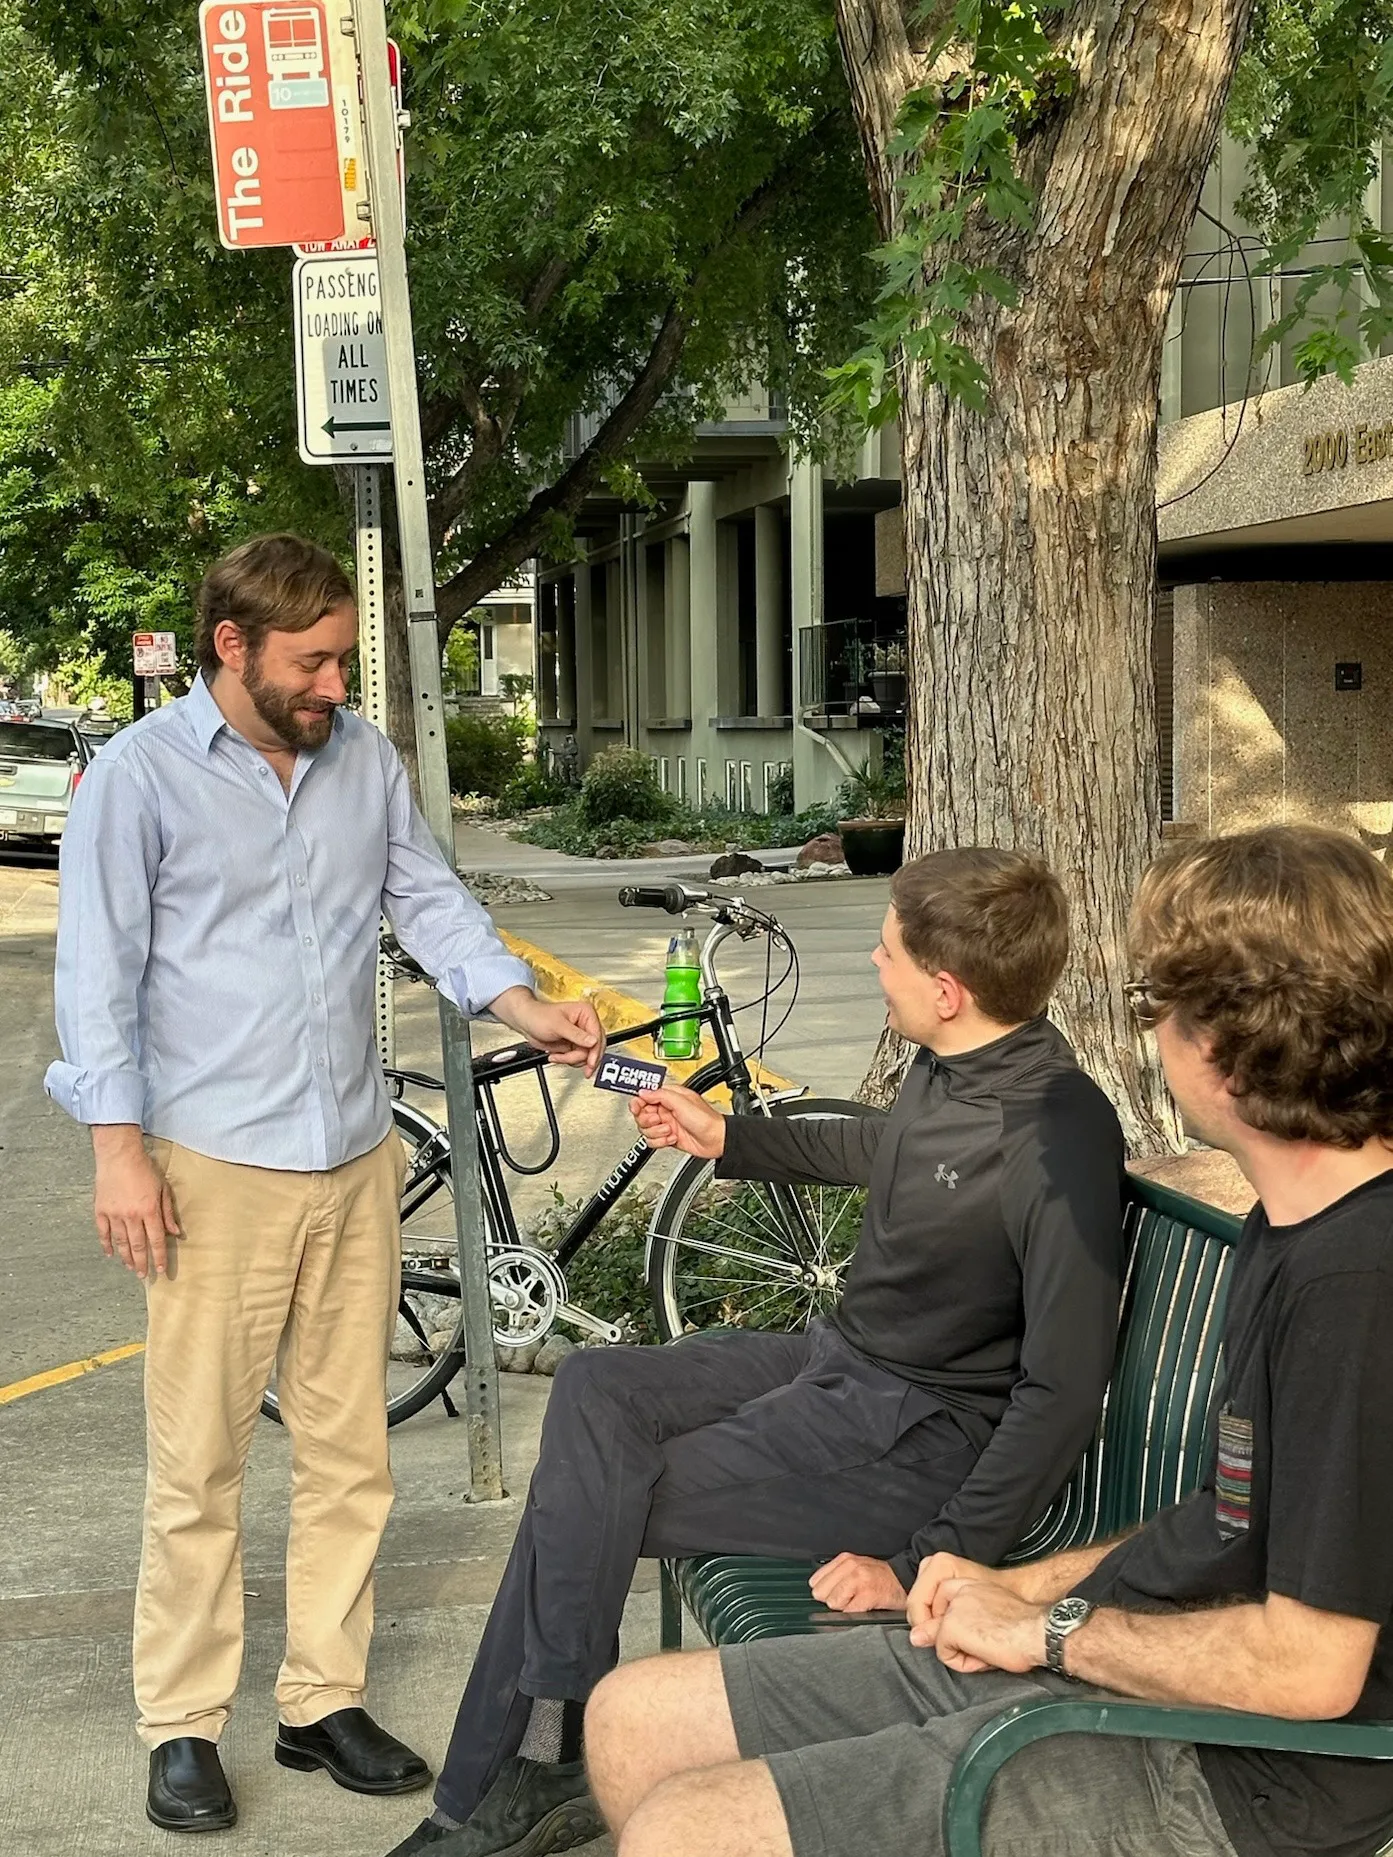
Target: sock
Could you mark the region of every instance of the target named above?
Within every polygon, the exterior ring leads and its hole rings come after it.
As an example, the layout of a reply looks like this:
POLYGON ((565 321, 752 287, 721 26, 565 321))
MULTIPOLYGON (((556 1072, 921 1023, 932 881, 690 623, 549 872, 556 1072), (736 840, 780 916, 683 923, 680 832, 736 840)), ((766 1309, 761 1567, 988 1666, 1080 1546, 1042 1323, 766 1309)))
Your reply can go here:
POLYGON ((442 1808, 437 1806, 432 1812, 428 1822, 446 1831, 451 1831, 461 1828, 463 1822, 456 1819, 442 1808))
POLYGON ((565 1723, 566 1703, 560 1699, 533 1698, 527 1724, 519 1750, 520 1757, 541 1763, 554 1764, 560 1762, 565 1723))
POLYGON ((521 1757, 545 1764, 572 1763, 581 1758, 581 1736, 584 1708, 579 1701, 534 1698, 519 1751, 521 1757))

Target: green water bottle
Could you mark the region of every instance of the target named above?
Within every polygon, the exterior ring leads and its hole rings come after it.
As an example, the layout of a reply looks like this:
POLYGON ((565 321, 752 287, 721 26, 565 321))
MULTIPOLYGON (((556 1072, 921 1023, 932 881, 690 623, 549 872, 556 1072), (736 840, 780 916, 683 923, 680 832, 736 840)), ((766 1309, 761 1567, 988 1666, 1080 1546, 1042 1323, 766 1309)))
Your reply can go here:
POLYGON ((685 926, 672 936, 667 956, 663 1007, 665 1022, 657 1039, 659 1055, 668 1060, 686 1060, 699 1056, 701 1045, 701 1021, 695 1016, 667 1017, 676 1008, 700 1006, 701 994, 699 960, 695 931, 685 926))

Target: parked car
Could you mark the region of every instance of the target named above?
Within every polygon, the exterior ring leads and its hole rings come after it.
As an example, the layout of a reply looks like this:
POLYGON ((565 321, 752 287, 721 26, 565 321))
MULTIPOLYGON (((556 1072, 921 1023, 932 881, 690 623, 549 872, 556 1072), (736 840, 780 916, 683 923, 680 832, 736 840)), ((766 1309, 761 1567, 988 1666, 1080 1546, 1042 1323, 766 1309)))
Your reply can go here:
POLYGON ((0 719, 0 838, 56 845, 63 834, 72 797, 97 748, 74 724, 36 720, 0 719))

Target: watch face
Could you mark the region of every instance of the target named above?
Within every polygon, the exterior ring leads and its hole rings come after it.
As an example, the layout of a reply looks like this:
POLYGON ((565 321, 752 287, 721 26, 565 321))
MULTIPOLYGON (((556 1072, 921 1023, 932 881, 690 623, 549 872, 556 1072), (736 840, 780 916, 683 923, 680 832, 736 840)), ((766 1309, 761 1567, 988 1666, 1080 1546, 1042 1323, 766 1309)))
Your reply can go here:
POLYGON ((1076 1625, 1087 1618, 1092 1609, 1091 1603, 1079 1596, 1070 1596, 1056 1603, 1051 1609, 1050 1622, 1057 1628, 1076 1625))

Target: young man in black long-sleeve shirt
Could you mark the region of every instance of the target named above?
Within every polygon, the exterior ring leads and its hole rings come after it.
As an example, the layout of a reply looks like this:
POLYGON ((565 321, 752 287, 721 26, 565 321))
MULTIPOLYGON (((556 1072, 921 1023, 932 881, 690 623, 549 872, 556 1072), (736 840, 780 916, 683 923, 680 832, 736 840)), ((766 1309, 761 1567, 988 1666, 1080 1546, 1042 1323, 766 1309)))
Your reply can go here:
POLYGON ((568 1850, 600 1831, 579 1758, 583 1701, 616 1659, 622 1610, 638 1558, 724 1551, 817 1558, 812 1597, 839 1611, 904 1605, 921 1558, 942 1550, 986 1561, 1004 1554, 1048 1505, 1091 1435, 1112 1362, 1120 1288, 1122 1136, 1113 1110, 1043 1014, 1067 953, 1067 911, 1059 883, 1043 865, 1018 853, 976 849, 934 854, 899 871, 875 958, 892 1025, 921 1047, 891 1114, 852 1121, 728 1119, 688 1090, 660 1089, 635 1106, 649 1142, 716 1159, 721 1177, 865 1185, 869 1191, 862 1231, 839 1305, 805 1333, 695 1335, 668 1349, 589 1350, 570 1357, 559 1372, 526 1511, 470 1678, 436 1794, 436 1811, 391 1856, 488 1857, 568 1850))

